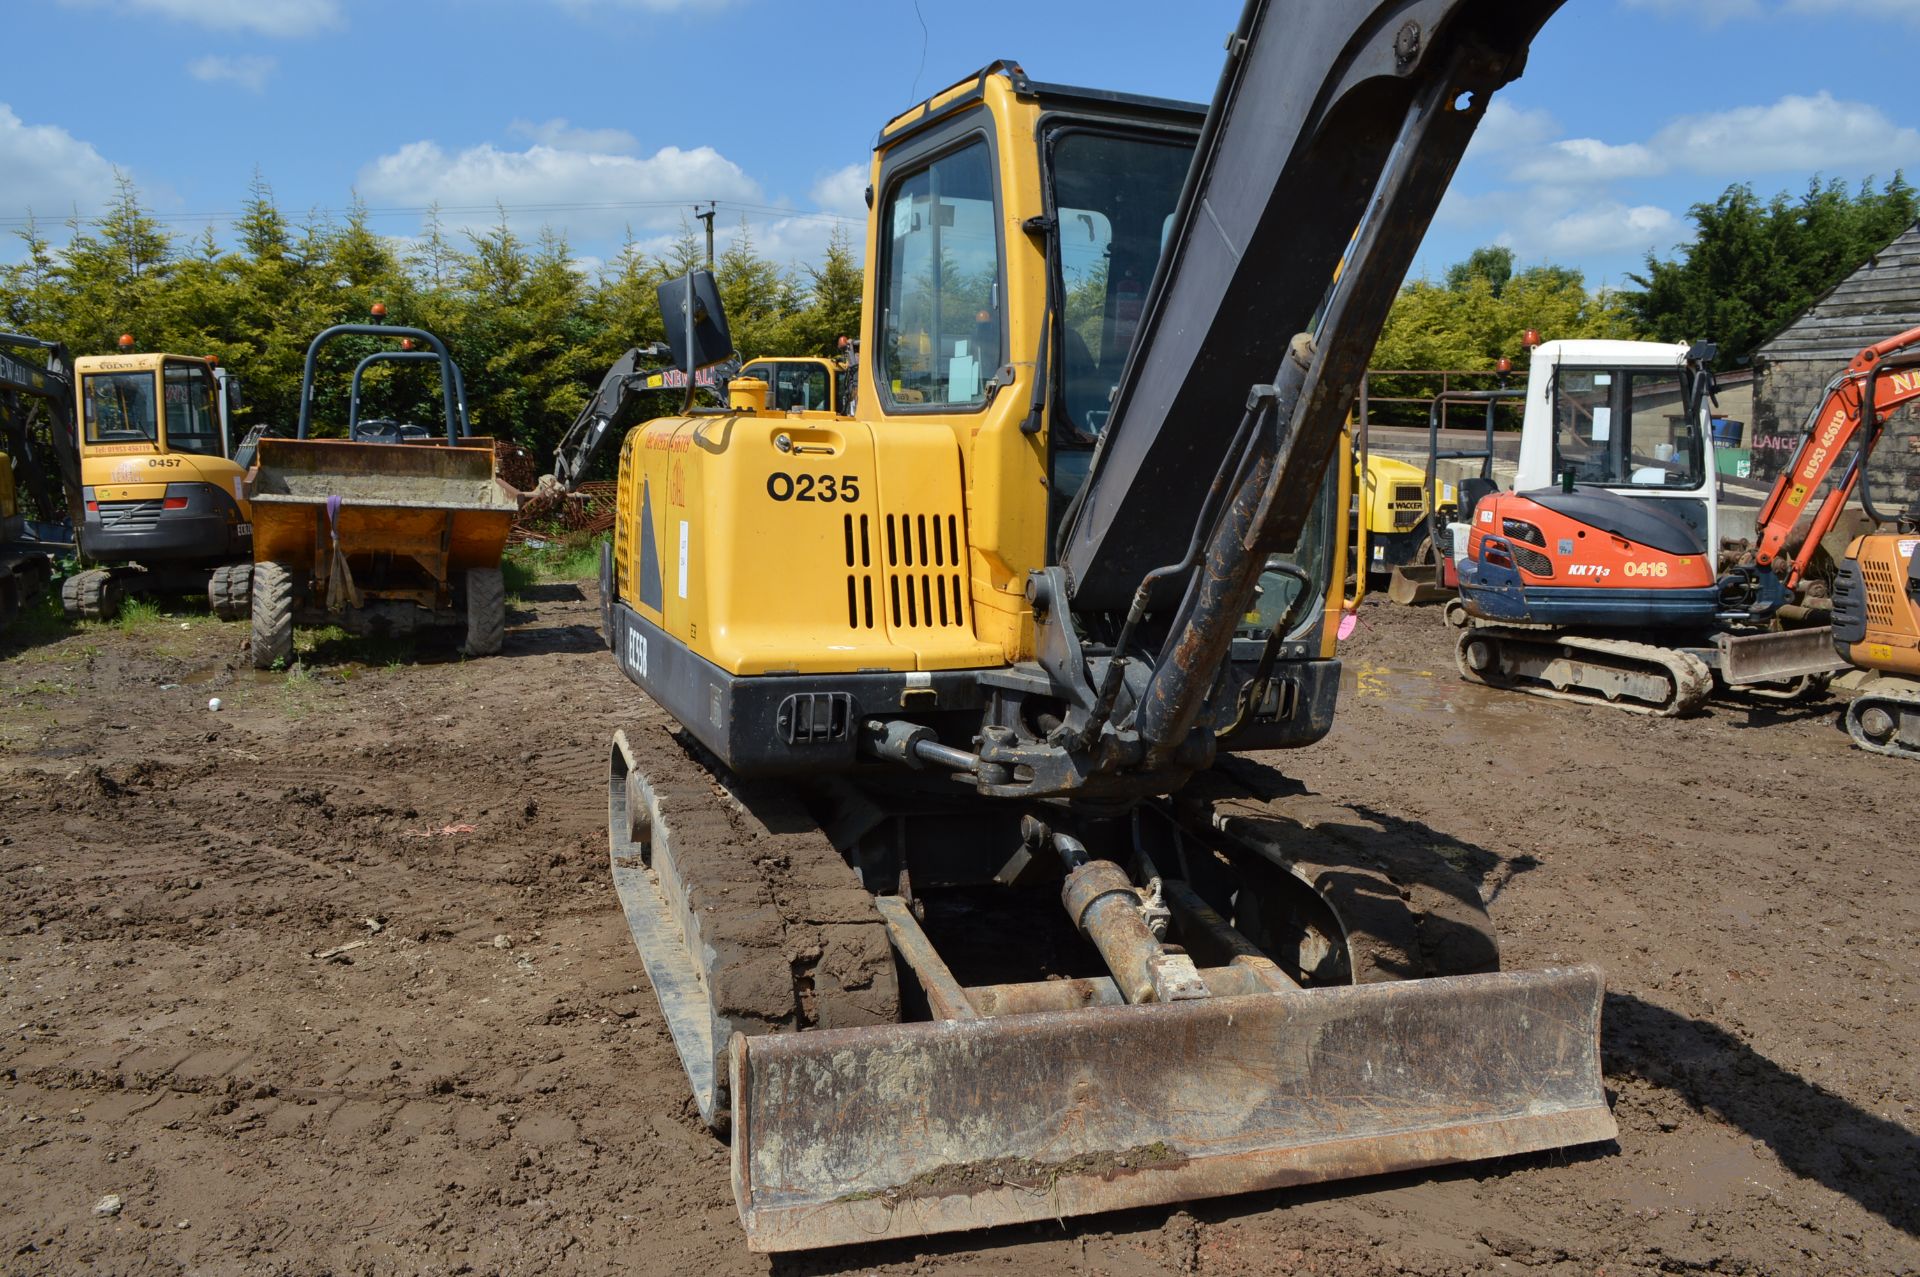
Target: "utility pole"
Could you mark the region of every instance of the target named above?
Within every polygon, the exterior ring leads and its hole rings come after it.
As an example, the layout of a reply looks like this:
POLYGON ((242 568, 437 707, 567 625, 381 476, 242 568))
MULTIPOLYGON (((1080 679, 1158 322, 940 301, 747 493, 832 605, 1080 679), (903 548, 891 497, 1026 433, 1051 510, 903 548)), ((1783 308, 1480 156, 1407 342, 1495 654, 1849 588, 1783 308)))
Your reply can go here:
POLYGON ((706 250, 706 263, 710 270, 714 264, 714 221, 717 211, 716 202, 708 201, 704 206, 704 210, 697 204, 695 214, 697 220, 702 220, 705 224, 706 250))

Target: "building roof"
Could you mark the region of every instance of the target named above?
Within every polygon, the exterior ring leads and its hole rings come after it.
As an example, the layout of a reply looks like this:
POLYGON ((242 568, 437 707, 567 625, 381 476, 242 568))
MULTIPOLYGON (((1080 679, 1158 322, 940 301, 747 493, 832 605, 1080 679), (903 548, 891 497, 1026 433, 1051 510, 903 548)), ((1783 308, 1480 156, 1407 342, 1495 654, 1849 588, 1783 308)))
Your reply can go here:
POLYGON ((1845 279, 1822 295, 1805 313, 1757 349, 1756 358, 1764 360, 1813 359, 1844 362, 1865 347, 1920 325, 1920 225, 1918 221, 1845 279))

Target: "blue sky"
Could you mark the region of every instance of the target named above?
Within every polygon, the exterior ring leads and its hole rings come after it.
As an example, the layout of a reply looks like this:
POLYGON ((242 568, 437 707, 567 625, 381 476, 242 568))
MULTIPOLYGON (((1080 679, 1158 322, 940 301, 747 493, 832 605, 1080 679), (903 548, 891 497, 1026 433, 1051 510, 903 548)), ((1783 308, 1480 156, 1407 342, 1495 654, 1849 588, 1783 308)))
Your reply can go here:
MULTIPOLYGON (((670 240, 695 200, 720 200, 723 232, 747 220, 760 247, 787 261, 812 257, 839 218, 857 236, 871 137, 884 118, 997 57, 1016 58, 1034 77, 1204 101, 1210 95, 1241 0, 918 0, 814 0, 119 0, 40 0, 3 6, 9 54, 0 96, 0 262, 20 256, 12 230, 31 208, 57 242, 72 210, 96 214, 111 195, 116 168, 135 179, 146 202, 185 238, 241 207, 256 168, 286 211, 341 209, 357 191, 385 235, 417 235, 423 207, 437 200, 449 227, 492 224, 498 202, 528 235, 551 223, 588 265, 611 256, 628 234, 649 247, 670 240)), ((1912 91, 1911 52, 1920 41, 1920 0, 1570 0, 1537 40, 1527 74, 1497 97, 1414 268, 1435 277, 1478 244, 1507 243, 1525 264, 1549 261, 1584 269, 1591 285, 1621 285, 1649 248, 1665 253, 1687 237, 1686 208, 1744 180, 1762 194, 1801 189, 1815 172, 1852 181, 1901 168, 1920 181, 1920 99, 1912 91)))

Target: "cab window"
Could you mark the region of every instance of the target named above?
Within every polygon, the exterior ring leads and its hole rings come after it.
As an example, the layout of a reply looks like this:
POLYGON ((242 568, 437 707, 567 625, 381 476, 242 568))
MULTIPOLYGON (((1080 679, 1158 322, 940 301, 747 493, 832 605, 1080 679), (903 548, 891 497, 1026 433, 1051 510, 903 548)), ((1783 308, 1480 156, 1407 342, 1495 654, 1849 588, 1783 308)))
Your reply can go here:
POLYGON ((883 321, 878 380, 895 406, 979 407, 987 400, 987 385, 1003 363, 999 243, 996 228, 992 164, 988 145, 981 140, 947 154, 898 181, 889 192, 882 226, 889 232, 882 250, 883 321))
POLYGON ((1661 369, 1589 369, 1562 367, 1556 374, 1554 386, 1554 475, 1559 476, 1571 471, 1575 480, 1602 486, 1694 489, 1705 475, 1704 447, 1697 422, 1689 418, 1680 372, 1661 369))
POLYGON ((148 371, 86 374, 83 378, 84 437, 89 444, 154 443, 157 438, 156 411, 153 374, 148 371))
POLYGON ((1048 173, 1057 221, 1058 274, 1052 286, 1063 307, 1057 378, 1060 393, 1051 430, 1052 520, 1056 523, 1088 474, 1094 445, 1107 425, 1120 375, 1136 337, 1146 295, 1164 249, 1193 152, 1191 136, 1135 135, 1068 125, 1048 138, 1048 173))
POLYGON ((216 456, 221 455, 220 424, 215 405, 213 376, 206 365, 168 362, 165 367, 163 391, 166 429, 166 446, 173 451, 216 456))
POLYGON ((827 369, 819 364, 793 361, 750 365, 743 371, 743 375, 757 376, 769 381, 769 406, 780 411, 832 411, 831 382, 827 369))

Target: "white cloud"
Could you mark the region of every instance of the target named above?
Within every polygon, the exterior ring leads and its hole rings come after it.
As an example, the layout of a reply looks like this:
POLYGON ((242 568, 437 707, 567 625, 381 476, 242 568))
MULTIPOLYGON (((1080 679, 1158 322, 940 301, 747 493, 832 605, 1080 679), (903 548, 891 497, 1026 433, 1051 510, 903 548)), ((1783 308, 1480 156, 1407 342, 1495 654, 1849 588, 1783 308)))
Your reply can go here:
POLYGON ((1543 144, 1560 132, 1560 126, 1546 109, 1518 109, 1498 97, 1489 104, 1476 129, 1465 158, 1472 159, 1528 149, 1543 144))
POLYGON ((866 215, 866 193, 871 170, 866 163, 848 165, 821 178, 811 188, 810 197, 820 209, 862 221, 866 215))
POLYGON ((1681 232, 1679 220, 1667 210, 1648 205, 1629 206, 1616 202, 1608 202, 1573 211, 1538 226, 1524 226, 1513 233, 1517 248, 1526 249, 1522 256, 1578 257, 1625 253, 1639 254, 1668 247, 1681 232))
POLYGON ((372 203, 418 206, 440 203, 444 222, 453 228, 490 226, 496 222, 495 204, 509 207, 509 222, 519 231, 531 233, 546 223, 565 230, 578 246, 620 241, 626 231, 675 233, 695 202, 709 200, 761 204, 762 188, 739 167, 711 147, 663 148, 648 156, 565 149, 537 142, 524 150, 503 150, 488 142, 451 154, 432 141, 416 141, 362 168, 355 188, 372 203))
POLYGON ((190 62, 187 68, 190 75, 197 80, 210 83, 228 82, 255 93, 263 92, 267 80, 277 67, 277 60, 271 56, 245 55, 231 57, 208 55, 190 62))
POLYGON ((77 207, 87 216, 109 202, 115 194, 114 166, 90 144, 55 125, 26 125, 7 104, 0 103, 0 172, 6 175, 0 218, 23 218, 30 212, 55 224, 77 207))
POLYGON ((1825 90, 1811 97, 1787 95, 1771 105, 1741 107, 1718 113, 1679 118, 1660 130, 1650 142, 1652 149, 1679 166, 1702 174, 1733 175, 1871 169, 1884 173, 1920 162, 1920 130, 1897 126, 1878 108, 1865 103, 1840 101, 1825 90))
MULTIPOLYGON (((245 32, 281 38, 307 36, 344 25, 340 0, 111 0, 122 10, 146 13, 173 20, 186 21, 220 31, 245 32)), ((96 7, 110 0, 62 0, 69 6, 96 7)))
POLYGON ((1590 137, 1558 140, 1535 148, 1511 166, 1510 175, 1517 180, 1529 182, 1570 183, 1607 182, 1621 179, 1659 175, 1667 165, 1643 144, 1612 145, 1590 137))
POLYGON ((638 149, 638 141, 632 134, 620 129, 574 129, 565 118, 555 118, 542 122, 515 120, 508 125, 508 132, 515 136, 528 138, 539 145, 562 151, 601 152, 624 155, 630 154, 638 149))

